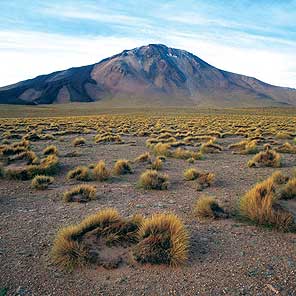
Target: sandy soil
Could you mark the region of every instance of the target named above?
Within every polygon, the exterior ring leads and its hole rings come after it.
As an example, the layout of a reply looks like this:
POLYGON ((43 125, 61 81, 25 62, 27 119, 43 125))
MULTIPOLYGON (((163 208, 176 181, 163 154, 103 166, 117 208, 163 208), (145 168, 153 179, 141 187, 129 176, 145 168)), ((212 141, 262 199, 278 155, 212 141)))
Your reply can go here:
MULTIPOLYGON (((215 196, 228 211, 234 211, 238 198, 254 184, 270 175, 276 169, 268 168, 251 169, 245 165, 251 156, 234 155, 226 148, 222 153, 207 155, 206 160, 188 164, 185 160, 167 159, 163 171, 170 175, 170 185, 168 191, 147 191, 137 188, 136 184, 140 173, 146 168, 147 164, 133 164, 134 174, 114 179, 108 183, 89 182, 97 187, 97 200, 85 204, 65 203, 61 200, 61 193, 73 185, 83 182, 65 180, 65 176, 68 170, 78 165, 88 165, 102 159, 111 167, 116 159, 125 158, 132 159, 146 151, 145 142, 146 138, 124 138, 127 144, 117 145, 105 145, 93 144, 92 135, 87 135, 88 144, 80 148, 81 156, 71 158, 62 156, 73 149, 70 142, 75 136, 66 136, 65 142, 53 141, 33 142, 33 150, 38 153, 47 145, 52 144, 57 146, 60 154, 61 170, 54 183, 48 190, 38 191, 30 188, 30 181, 16 181, 0 180, 0 288, 8 288, 8 295, 34 295, 43 296, 56 295, 60 296, 69 295, 204 295, 296 295, 296 234, 282 233, 241 223, 233 217, 228 219, 199 221, 192 215, 192 207, 196 199, 205 193, 215 196), (69 273, 62 272, 50 263, 49 254, 54 237, 60 227, 81 221, 84 217, 106 207, 115 207, 125 216, 137 213, 148 215, 156 212, 173 211, 181 217, 190 233, 190 256, 187 266, 175 268, 161 266, 124 266, 110 270, 99 267, 86 268, 69 273), (183 170, 189 167, 194 167, 217 174, 213 186, 201 192, 197 192, 192 183, 183 180, 183 170)), ((283 172, 291 172, 296 163, 295 155, 285 154, 283 172)), ((238 138, 227 138, 218 140, 225 149, 229 143, 238 142, 238 138)))

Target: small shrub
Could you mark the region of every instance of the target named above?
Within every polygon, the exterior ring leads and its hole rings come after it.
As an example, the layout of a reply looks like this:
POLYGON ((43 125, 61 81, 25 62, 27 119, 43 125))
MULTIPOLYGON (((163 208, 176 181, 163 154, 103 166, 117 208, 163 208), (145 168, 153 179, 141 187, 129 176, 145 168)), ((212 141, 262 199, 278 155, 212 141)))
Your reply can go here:
POLYGON ((167 189, 168 185, 168 176, 165 174, 161 174, 155 170, 146 170, 146 171, 142 173, 139 179, 139 186, 145 189, 150 189, 163 190, 167 189))
POLYGON ((52 145, 49 146, 48 146, 43 150, 43 154, 46 155, 50 155, 55 154, 53 155, 58 155, 58 150, 56 146, 52 145))
POLYGON ((296 146, 291 144, 288 142, 285 143, 277 148, 276 147, 276 151, 280 153, 284 153, 295 154, 296 152, 296 146))
POLYGON ((201 190, 207 187, 210 187, 212 184, 215 178, 215 174, 213 173, 201 173, 197 180, 198 186, 197 185, 197 190, 201 190))
POLYGON ((286 132, 278 132, 275 137, 278 139, 290 139, 291 137, 291 135, 286 132))
POLYGON ((287 183, 289 179, 289 177, 284 175, 283 174, 281 171, 276 171, 271 175, 270 179, 271 178, 276 185, 281 185, 287 183))
POLYGON ((122 138, 118 135, 104 134, 106 135, 96 135, 95 138, 95 143, 110 143, 114 142, 117 143, 123 143, 123 142, 122 138))
POLYGON ((209 142, 202 144, 202 145, 200 150, 202 154, 207 153, 218 153, 222 151, 222 147, 221 146, 214 143, 214 141, 209 141, 209 142))
POLYGON ((204 195, 197 199, 196 203, 194 207, 194 213, 200 218, 217 218, 222 216, 226 216, 223 210, 218 204, 213 197, 208 196, 204 195))
POLYGON ((183 223, 176 215, 170 214, 155 214, 150 218, 146 219, 141 226, 139 232, 139 243, 133 248, 133 255, 136 260, 141 263, 164 264, 175 266, 185 263, 188 257, 188 247, 189 243, 188 238, 188 234, 183 223))
POLYGON ((128 160, 117 160, 117 161, 114 166, 114 173, 117 175, 121 175, 130 174, 132 173, 132 169, 128 160))
POLYGON ((281 193, 280 194, 280 198, 283 199, 287 200, 290 199, 295 199, 296 197, 296 178, 293 178, 289 180, 282 189, 281 193))
POLYGON ((158 157, 152 162, 151 167, 153 170, 161 170, 163 166, 163 161, 158 157))
POLYGON ((169 150, 171 146, 170 144, 162 143, 158 143, 153 147, 153 151, 155 155, 162 156, 166 156, 166 157, 171 155, 171 151, 169 150))
POLYGON ((121 217, 115 209, 107 208, 87 217, 80 223, 76 225, 72 225, 64 228, 59 231, 54 241, 51 253, 51 257, 54 263, 63 269, 72 270, 76 267, 85 265, 89 263, 97 263, 93 255, 91 254, 89 246, 85 243, 84 238, 87 235, 92 235, 97 239, 103 240, 106 245, 110 246, 123 243, 126 245, 130 243, 136 243, 138 240, 138 231, 140 226, 143 222, 143 216, 137 215, 126 219, 121 217))
POLYGON ((26 161, 28 165, 31 164, 38 164, 39 160, 35 153, 33 151, 27 150, 20 153, 8 157, 8 162, 10 163, 15 161, 20 160, 26 161))
POLYGON ((196 180, 201 174, 197 169, 193 168, 189 168, 184 171, 184 176, 185 180, 190 181, 192 180, 196 180))
POLYGON ((86 142, 85 138, 81 137, 76 137, 78 138, 75 138, 72 142, 75 147, 78 146, 85 145, 86 143, 86 142))
POLYGON ((84 185, 80 185, 73 188, 68 191, 64 192, 63 196, 63 200, 66 202, 71 202, 75 201, 80 202, 86 202, 88 201, 96 198, 96 188, 93 186, 82 184, 84 185))
POLYGON ((142 154, 136 158, 135 158, 134 162, 138 163, 145 162, 151 162, 151 157, 149 152, 146 152, 142 154))
POLYGON ((89 181, 93 178, 91 178, 91 173, 88 167, 84 166, 79 166, 74 169, 69 171, 67 175, 67 178, 70 179, 75 179, 81 181, 89 181))
POLYGON ((53 183, 54 179, 53 177, 42 175, 38 175, 34 177, 31 183, 32 188, 39 189, 39 190, 43 190, 47 189, 49 185, 53 183))
POLYGON ((263 167, 261 166, 269 167, 273 167, 277 168, 281 166, 281 156, 276 151, 267 149, 266 151, 262 151, 254 156, 250 161, 249 159, 248 166, 251 167, 263 167))
POLYGON ((97 165, 94 167, 94 171, 93 171, 95 179, 99 181, 103 181, 107 180, 110 176, 110 172, 107 170, 105 162, 102 160, 100 161, 99 161, 97 165))
POLYGON ((284 230, 289 230, 294 227, 294 222, 293 215, 287 211, 283 210, 277 202, 276 191, 276 185, 271 177, 255 186, 240 199, 239 209, 242 216, 255 223, 259 225, 263 225, 272 226, 279 229, 284 230))

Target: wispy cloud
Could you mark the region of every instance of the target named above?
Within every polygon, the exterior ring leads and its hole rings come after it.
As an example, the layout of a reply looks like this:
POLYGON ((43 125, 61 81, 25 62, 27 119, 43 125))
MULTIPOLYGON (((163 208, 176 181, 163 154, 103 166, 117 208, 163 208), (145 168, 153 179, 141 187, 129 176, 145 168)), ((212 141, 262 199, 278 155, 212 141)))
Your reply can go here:
POLYGON ((254 1, 247 0, 226 2, 217 0, 209 1, 196 0, 170 1, 143 0, 140 4, 131 0, 120 0, 112 2, 105 0, 53 0, 49 3, 41 0, 32 1, 24 0, 12 0, 6 5, 0 1, 0 85, 14 82, 57 70, 93 63, 123 50, 151 43, 163 43, 173 47, 185 49, 197 55, 213 65, 226 70, 256 77, 272 84, 296 87, 296 26, 294 20, 296 16, 296 0, 282 1, 270 1, 266 0, 254 1))

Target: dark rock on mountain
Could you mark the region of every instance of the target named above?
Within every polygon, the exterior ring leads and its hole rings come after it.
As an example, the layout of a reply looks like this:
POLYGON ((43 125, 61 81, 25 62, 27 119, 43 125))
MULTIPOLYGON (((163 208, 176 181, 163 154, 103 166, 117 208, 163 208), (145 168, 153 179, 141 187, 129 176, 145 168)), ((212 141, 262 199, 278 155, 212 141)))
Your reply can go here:
POLYGON ((126 50, 119 54, 113 56, 93 65, 79 67, 44 75, 8 86, 0 88, 0 103, 13 104, 46 104, 76 102, 84 102, 101 101, 114 106, 153 106, 157 105, 170 106, 206 106, 229 107, 270 106, 283 106, 296 105, 296 90, 269 85, 254 78, 221 70, 210 65, 196 56, 186 51, 167 47, 163 45, 152 44, 130 50, 126 50))

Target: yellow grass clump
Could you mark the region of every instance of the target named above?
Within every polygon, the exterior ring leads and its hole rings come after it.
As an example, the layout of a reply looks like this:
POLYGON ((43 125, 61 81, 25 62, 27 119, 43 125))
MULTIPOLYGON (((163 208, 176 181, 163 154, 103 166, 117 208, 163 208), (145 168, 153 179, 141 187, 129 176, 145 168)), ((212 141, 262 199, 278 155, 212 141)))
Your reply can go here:
POLYGON ((295 199, 296 197, 296 177, 294 177, 287 182, 282 189, 281 193, 280 194, 280 198, 283 199, 287 200, 290 199, 295 199))
POLYGON ((107 170, 105 162, 102 160, 98 162, 98 163, 94 168, 93 172, 94 174, 94 178, 99 181, 106 181, 110 176, 110 172, 107 170))
POLYGON ((54 263, 63 269, 72 270, 76 267, 92 263, 94 263, 89 247, 84 240, 84 236, 87 234, 91 234, 97 238, 103 239, 106 245, 110 246, 122 243, 136 243, 138 240, 138 231, 140 226, 143 222, 143 217, 140 215, 136 215, 130 218, 122 218, 115 209, 107 208, 87 217, 79 224, 66 227, 60 230, 55 238, 51 252, 51 257, 54 263))
POLYGON ((152 162, 151 167, 153 170, 161 170, 163 166, 163 162, 161 158, 159 157, 158 157, 152 162))
POLYGON ((224 212, 213 197, 205 195, 199 197, 196 202, 193 210, 195 215, 200 218, 216 218, 220 215, 225 213, 224 212))
POLYGON ((63 193, 63 200, 66 202, 71 202, 75 201, 80 202, 86 202, 96 198, 96 188, 93 186, 82 184, 83 185, 79 185, 63 193))
POLYGON ((159 173, 155 170, 146 170, 146 171, 142 173, 139 179, 139 186, 145 189, 151 190, 150 189, 160 190, 164 190, 168 188, 168 175, 159 173))
POLYGON ((272 167, 277 168, 281 166, 281 156, 276 151, 267 149, 266 151, 262 151, 257 154, 250 160, 249 159, 248 166, 251 167, 272 167))
POLYGON ((282 209, 277 202, 278 198, 276 194, 276 184, 272 178, 268 178, 268 179, 256 185, 240 199, 239 209, 241 215, 249 220, 254 222, 259 225, 273 226, 274 227, 283 230, 288 230, 294 227, 293 217, 292 214, 282 209))
POLYGON ((291 143, 287 142, 277 148, 276 149, 277 152, 282 153, 292 154, 296 154, 296 145, 292 145, 291 143))
POLYGON ((121 175, 130 174, 132 173, 132 169, 129 161, 124 159, 120 159, 122 160, 117 160, 114 166, 114 173, 117 175, 121 175))
POLYGON ((86 144, 86 139, 82 137, 79 137, 75 138, 72 142, 73 146, 76 146, 74 147, 84 145, 86 144))
POLYGON ((75 168, 74 169, 69 171, 67 175, 67 179, 75 179, 81 181, 88 181, 92 180, 91 172, 90 171, 88 167, 84 166, 79 166, 75 168))
POLYGON ((139 243, 133 248, 133 255, 136 260, 141 263, 162 264, 166 264, 174 266, 177 266, 185 263, 188 257, 188 247, 189 245, 188 234, 182 221, 174 214, 155 214, 144 221, 139 230, 139 243))
POLYGON ((42 175, 36 175, 32 180, 31 184, 32 188, 39 189, 39 190, 43 190, 47 189, 49 185, 53 183, 54 179, 53 177, 42 175))
POLYGON ((49 145, 51 146, 47 146, 43 151, 44 156, 45 155, 49 155, 53 154, 58 155, 58 150, 56 146, 54 145, 49 145))
POLYGON ((197 169, 193 168, 190 168, 185 170, 183 175, 184 175, 185 180, 189 181, 194 180, 196 180, 201 174, 197 169))

